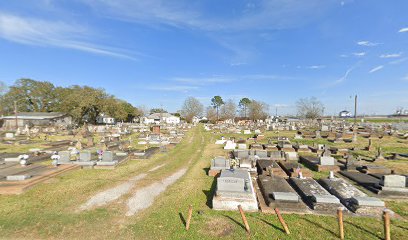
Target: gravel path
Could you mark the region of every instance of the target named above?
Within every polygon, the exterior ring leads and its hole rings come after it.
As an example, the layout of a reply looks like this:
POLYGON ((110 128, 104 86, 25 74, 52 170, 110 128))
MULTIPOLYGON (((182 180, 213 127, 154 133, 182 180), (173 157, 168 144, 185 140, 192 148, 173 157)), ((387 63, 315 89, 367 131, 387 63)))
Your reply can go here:
POLYGON ((130 191, 138 181, 146 177, 148 175, 146 174, 140 174, 121 184, 117 186, 106 190, 95 195, 84 204, 80 206, 79 210, 81 211, 93 208, 94 207, 99 207, 104 205, 110 202, 114 201, 118 199, 122 196, 130 191))
POLYGON ((153 203, 155 198, 161 193, 166 190, 167 187, 175 182, 186 173, 187 168, 183 168, 172 175, 159 182, 154 183, 139 190, 128 200, 127 204, 128 210, 125 216, 131 216, 146 208, 150 207, 153 203))
MULTIPOLYGON (((144 173, 138 175, 119 185, 101 192, 95 195, 91 198, 85 203, 79 207, 79 211, 87 210, 95 207, 99 207, 116 200, 127 193, 130 192, 137 182, 143 179, 148 175, 144 173)), ((166 164, 162 164, 160 165, 155 167, 149 170, 148 171, 148 172, 152 172, 164 166, 166 164)))

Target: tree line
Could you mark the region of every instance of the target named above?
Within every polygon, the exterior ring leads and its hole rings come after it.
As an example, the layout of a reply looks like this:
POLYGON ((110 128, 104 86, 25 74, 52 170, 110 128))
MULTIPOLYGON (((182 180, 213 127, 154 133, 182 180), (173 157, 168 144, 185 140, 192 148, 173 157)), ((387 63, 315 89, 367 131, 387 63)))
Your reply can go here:
POLYGON ((206 108, 204 106, 199 100, 193 97, 189 97, 185 100, 180 113, 182 117, 189 121, 195 116, 206 116, 207 119, 212 122, 219 120, 235 119, 236 117, 240 117, 245 119, 254 120, 265 119, 268 115, 269 106, 265 103, 260 101, 254 100, 244 97, 237 103, 230 99, 224 101, 221 96, 214 96, 211 100, 211 105, 206 108))
MULTIPOLYGON (((7 88, 5 84, 0 81, 0 115, 5 114, 13 114, 15 105, 18 112, 62 112, 67 113, 72 116, 74 121, 79 124, 84 122, 95 123, 97 118, 101 114, 105 114, 115 118, 118 121, 131 121, 136 117, 143 116, 154 113, 163 113, 168 111, 162 108, 154 108, 149 111, 144 106, 136 107, 126 101, 119 99, 112 95, 107 93, 104 89, 75 85, 67 87, 60 87, 46 81, 38 81, 24 78, 18 80, 12 85, 7 88)), ((193 97, 188 97, 184 102, 180 111, 174 115, 182 117, 190 123, 194 117, 200 117, 204 116, 210 121, 233 119, 237 117, 250 120, 258 120, 268 118, 269 107, 266 103, 245 97, 236 103, 231 99, 225 100, 220 96, 214 96, 211 100, 211 105, 205 108, 203 104, 197 99, 193 97)), ((321 117, 324 112, 324 105, 315 97, 299 99, 296 103, 297 116, 306 119, 315 119, 321 117)))
POLYGON ((68 113, 76 123, 85 123, 83 122, 95 123, 97 117, 101 114, 109 115, 119 121, 130 121, 135 117, 141 114, 140 110, 126 101, 119 99, 112 95, 107 93, 104 89, 75 85, 67 87, 62 87, 56 86, 50 82, 44 81, 38 81, 24 78, 17 81, 6 89, 4 85, 0 86, 0 109, 3 114, 14 114, 14 107, 17 106, 17 112, 61 112, 68 113))

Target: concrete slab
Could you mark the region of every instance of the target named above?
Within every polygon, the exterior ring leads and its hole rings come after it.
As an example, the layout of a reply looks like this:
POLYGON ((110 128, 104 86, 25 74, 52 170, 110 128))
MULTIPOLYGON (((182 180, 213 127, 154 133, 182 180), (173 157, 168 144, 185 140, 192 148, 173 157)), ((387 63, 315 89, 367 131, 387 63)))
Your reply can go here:
POLYGON ((31 175, 9 175, 11 176, 7 176, 6 179, 8 181, 23 181, 27 179, 31 178, 31 175))

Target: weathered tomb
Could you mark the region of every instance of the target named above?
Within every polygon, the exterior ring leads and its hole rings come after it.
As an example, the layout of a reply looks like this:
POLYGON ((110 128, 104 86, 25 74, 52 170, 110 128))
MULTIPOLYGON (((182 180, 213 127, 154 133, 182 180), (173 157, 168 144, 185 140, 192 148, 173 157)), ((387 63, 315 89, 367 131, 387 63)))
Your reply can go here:
POLYGON ((309 146, 310 150, 313 152, 319 154, 317 155, 321 155, 325 149, 325 145, 323 144, 318 144, 315 146, 309 146))
POLYGON ((96 166, 109 167, 113 167, 117 165, 119 161, 116 159, 114 159, 114 155, 113 152, 109 151, 105 151, 102 153, 102 157, 101 160, 96 162, 96 166))
POLYGON ((247 150, 234 150, 233 154, 235 158, 243 159, 244 158, 249 158, 249 151, 247 150))
POLYGON ((285 160, 285 157, 284 152, 280 151, 273 151, 269 153, 269 156, 271 160, 279 161, 284 160, 285 160))
POLYGON ((285 140, 279 140, 277 146, 279 150, 286 152, 295 152, 295 149, 293 148, 291 143, 289 142, 291 141, 285 140))
POLYGON ((281 161, 278 163, 286 174, 290 177, 299 177, 300 172, 301 173, 303 177, 313 177, 313 173, 308 169, 303 167, 300 163, 292 161, 281 161))
POLYGON ((374 197, 370 197, 366 194, 348 182, 344 179, 340 178, 327 178, 325 179, 321 179, 320 181, 323 187, 324 187, 332 194, 339 198, 342 204, 344 205, 353 212, 363 215, 380 215, 385 207, 385 203, 379 199, 374 197))
POLYGON ((312 178, 290 178, 290 183, 303 199, 308 206, 312 209, 316 211, 321 213, 334 214, 336 213, 338 207, 342 206, 339 199, 332 195, 312 178))
POLYGON ((300 162, 301 162, 309 168, 315 171, 338 171, 340 170, 340 166, 335 160, 333 157, 325 156, 320 157, 306 156, 301 156, 300 158, 300 162))
POLYGON ((258 205, 254 189, 250 175, 247 170, 234 169, 236 170, 222 170, 220 176, 216 180, 217 182, 216 191, 212 201, 213 209, 218 210, 229 210, 236 211, 239 204, 246 211, 258 211, 258 205))
POLYGON ((365 165, 361 166, 361 168, 357 169, 364 173, 369 174, 391 174, 391 169, 388 168, 384 166, 380 165, 365 165))
POLYGON ((288 152, 284 152, 285 154, 285 160, 288 161, 296 161, 296 163, 299 159, 299 156, 297 152, 294 152, 290 151, 288 152))
POLYGON ((277 176, 269 176, 261 175, 258 179, 258 184, 261 190, 263 198, 267 206, 273 208, 277 208, 281 211, 286 212, 303 212, 307 211, 307 208, 300 198, 296 191, 294 190, 284 178, 277 176))
POLYGON ((61 151, 57 153, 60 157, 58 160, 58 164, 72 164, 71 157, 71 153, 68 151, 61 151))
POLYGON ((287 178, 287 175, 276 161, 272 160, 263 160, 259 159, 261 160, 257 160, 256 166, 257 164, 257 169, 258 175, 276 176, 283 177, 287 178))
POLYGON ((311 151, 308 146, 309 145, 301 144, 294 144, 293 147, 297 152, 306 153, 312 152, 311 151))
POLYGON ((79 155, 79 160, 74 163, 84 167, 91 167, 95 165, 97 163, 94 161, 92 161, 92 155, 90 151, 81 151, 79 155))
POLYGON ((257 158, 264 159, 268 159, 268 154, 266 150, 258 149, 256 150, 255 151, 255 155, 259 157, 257 158))
POLYGON ((211 165, 208 174, 210 176, 218 176, 222 169, 223 170, 230 169, 230 160, 220 156, 218 156, 211 160, 211 165))

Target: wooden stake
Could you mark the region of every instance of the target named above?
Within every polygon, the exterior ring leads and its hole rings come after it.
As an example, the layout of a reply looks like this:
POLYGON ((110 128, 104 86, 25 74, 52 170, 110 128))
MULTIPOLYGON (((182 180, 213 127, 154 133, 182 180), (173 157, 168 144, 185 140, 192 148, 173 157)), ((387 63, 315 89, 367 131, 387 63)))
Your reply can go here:
POLYGON ((278 218, 284 229, 286 233, 286 234, 290 234, 290 232, 287 225, 286 224, 283 218, 280 213, 279 209, 277 208, 274 209, 276 214, 277 214, 278 218))
POLYGON ((340 239, 343 240, 344 240, 344 232, 343 215, 343 208, 341 207, 340 206, 337 210, 338 221, 339 227, 340 239))
POLYGON ((242 205, 238 205, 238 208, 239 210, 243 221, 247 232, 248 233, 250 234, 250 228, 245 215, 243 210, 241 206, 242 205))
POLYGON ((390 227, 390 213, 388 209, 385 209, 383 212, 384 226, 384 230, 385 238, 383 239, 387 240, 391 240, 390 227))
POLYGON ((189 205, 188 215, 186 223, 186 229, 188 232, 190 225, 190 223, 192 215, 192 205, 189 205))

